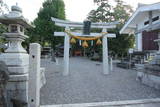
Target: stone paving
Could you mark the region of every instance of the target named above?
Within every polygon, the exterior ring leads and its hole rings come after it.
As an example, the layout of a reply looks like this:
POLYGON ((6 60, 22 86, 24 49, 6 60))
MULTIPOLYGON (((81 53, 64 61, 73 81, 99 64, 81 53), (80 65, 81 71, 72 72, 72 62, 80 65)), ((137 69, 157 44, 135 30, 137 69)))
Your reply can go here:
POLYGON ((51 62, 51 61, 47 59, 43 59, 41 62, 42 66, 47 68, 46 69, 46 75, 47 83, 41 90, 41 103, 42 105, 57 104, 63 104, 80 103, 101 102, 115 101, 132 100, 145 99, 156 98, 160 97, 160 91, 147 86, 142 84, 135 80, 136 78, 136 72, 133 70, 129 70, 118 68, 114 66, 113 71, 109 74, 111 75, 103 75, 102 72, 102 64, 101 62, 97 62, 91 61, 86 58, 78 57, 74 57, 76 58, 70 58, 70 75, 68 76, 62 76, 63 67, 62 58, 59 58, 59 65, 56 65, 55 62, 51 62))

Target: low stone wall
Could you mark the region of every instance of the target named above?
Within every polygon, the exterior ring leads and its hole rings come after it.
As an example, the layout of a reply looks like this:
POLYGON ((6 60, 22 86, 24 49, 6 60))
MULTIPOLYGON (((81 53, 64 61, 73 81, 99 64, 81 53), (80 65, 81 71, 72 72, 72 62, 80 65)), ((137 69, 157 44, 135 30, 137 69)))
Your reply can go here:
POLYGON ((160 89, 160 71, 159 66, 151 65, 146 66, 148 65, 139 67, 139 69, 137 71, 137 79, 135 80, 137 80, 144 84, 154 88, 156 89, 160 89))

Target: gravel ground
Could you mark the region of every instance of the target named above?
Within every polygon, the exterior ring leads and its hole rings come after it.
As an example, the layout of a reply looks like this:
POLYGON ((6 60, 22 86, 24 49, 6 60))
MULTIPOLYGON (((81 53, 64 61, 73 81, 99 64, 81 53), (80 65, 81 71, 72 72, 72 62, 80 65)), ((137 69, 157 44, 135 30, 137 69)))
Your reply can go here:
POLYGON ((46 67, 46 75, 47 83, 41 90, 41 103, 42 105, 47 104, 60 104, 79 103, 99 102, 108 101, 112 101, 131 100, 155 98, 156 98, 160 97, 160 91, 149 87, 140 83, 140 82, 136 81, 136 72, 133 70, 129 70, 118 68, 114 66, 113 71, 109 74, 111 75, 103 75, 102 72, 102 63, 98 62, 91 61, 86 58, 78 57, 74 57, 76 58, 70 58, 70 75, 68 76, 62 76, 63 67, 62 58, 59 58, 59 64, 61 65, 57 65, 49 60, 45 59, 42 59, 42 63, 41 63, 43 67, 46 67))

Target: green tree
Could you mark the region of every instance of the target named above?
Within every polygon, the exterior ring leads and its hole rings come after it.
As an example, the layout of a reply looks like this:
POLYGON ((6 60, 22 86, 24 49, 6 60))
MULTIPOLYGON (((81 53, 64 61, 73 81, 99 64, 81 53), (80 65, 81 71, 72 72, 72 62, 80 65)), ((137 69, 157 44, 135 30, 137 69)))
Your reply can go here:
POLYGON ((131 6, 126 4, 121 0, 115 0, 116 5, 114 6, 113 6, 110 4, 109 4, 108 0, 94 0, 95 3, 97 3, 98 7, 96 10, 93 10, 89 13, 88 18, 90 20, 94 22, 106 22, 115 21, 119 21, 119 25, 114 29, 113 29, 108 32, 112 32, 116 34, 116 38, 110 39, 109 40, 109 50, 113 52, 113 53, 118 55, 121 56, 125 55, 128 51, 128 49, 133 47, 134 43, 134 36, 132 35, 127 35, 119 34, 120 29, 121 29, 124 24, 128 19, 132 13, 133 11, 131 6), (107 14, 102 14, 102 13, 106 12, 105 13, 107 14), (100 16, 99 13, 101 13, 101 14, 100 16), (107 5, 107 10, 106 8, 107 5))
POLYGON ((94 0, 94 3, 100 4, 98 3, 106 2, 107 1, 108 3, 108 0, 94 0))
POLYGON ((113 16, 113 12, 110 10, 112 10, 112 6, 109 4, 108 0, 106 0, 102 2, 98 1, 96 2, 98 6, 99 7, 95 10, 91 10, 91 11, 88 16, 88 19, 92 21, 93 22, 108 22, 112 21, 113 16))
POLYGON ((113 51, 114 49, 114 52, 119 54, 119 55, 123 57, 123 55, 127 53, 129 48, 133 48, 134 42, 134 37, 133 35, 129 35, 119 34, 119 32, 125 23, 129 18, 133 12, 132 7, 130 5, 126 5, 122 0, 115 0, 116 4, 117 5, 113 8, 114 14, 114 21, 119 21, 119 25, 117 27, 114 31, 116 33, 117 37, 116 39, 112 40, 110 41, 112 42, 110 42, 112 46, 110 46, 113 51))
MULTIPOLYGON (((94 0, 94 1, 98 6, 98 8, 94 10, 91 10, 90 13, 89 13, 87 18, 91 21, 94 22, 109 22, 113 20, 113 11, 110 11, 114 8, 109 4, 109 1, 107 0, 94 0)), ((99 52, 100 55, 102 55, 102 46, 100 45, 98 46, 96 45, 96 41, 94 41, 94 45, 91 47, 95 52, 99 52)), ((98 29, 94 29, 91 31, 96 32, 102 32, 98 29)))
MULTIPOLYGON (((8 6, 2 1, 4 0, 0 0, 0 15, 4 14, 5 12, 9 11, 8 6)), ((2 38, 2 33, 6 32, 7 29, 5 28, 7 27, 1 24, 0 25, 0 44, 3 44, 5 41, 3 37, 2 38)), ((0 49, 1 52, 3 50, 1 49, 0 49)))
POLYGON ((40 10, 38 14, 38 16, 34 21, 35 28, 31 30, 30 35, 31 36, 30 40, 33 40, 40 41, 41 45, 44 46, 47 44, 51 45, 54 48, 56 44, 63 42, 63 38, 58 37, 54 37, 53 35, 54 31, 59 31, 63 30, 62 28, 55 26, 55 24, 51 21, 51 17, 53 17, 61 19, 65 19, 65 5, 63 1, 64 0, 47 0, 43 3, 43 7, 40 10), (32 36, 35 35, 36 37, 32 36))
POLYGON ((0 1, 0 14, 4 14, 6 12, 4 11, 9 11, 7 4, 3 2, 5 1, 1 0, 0 1))

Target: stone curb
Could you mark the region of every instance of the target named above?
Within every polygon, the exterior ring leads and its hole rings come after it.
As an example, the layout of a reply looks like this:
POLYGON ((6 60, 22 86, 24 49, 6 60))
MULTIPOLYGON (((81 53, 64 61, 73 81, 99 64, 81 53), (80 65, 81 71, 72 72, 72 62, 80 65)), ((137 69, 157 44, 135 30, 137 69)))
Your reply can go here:
POLYGON ((117 106, 132 105, 143 104, 156 103, 160 103, 160 98, 156 98, 154 99, 148 99, 136 100, 132 100, 120 101, 106 102, 99 102, 95 103, 97 102, 93 103, 85 103, 71 104, 67 104, 53 105, 43 105, 39 107, 92 107, 96 106, 94 107, 98 106, 96 107, 103 106, 117 106))

